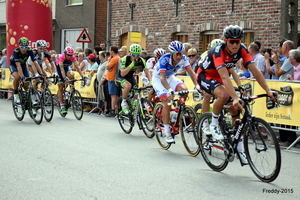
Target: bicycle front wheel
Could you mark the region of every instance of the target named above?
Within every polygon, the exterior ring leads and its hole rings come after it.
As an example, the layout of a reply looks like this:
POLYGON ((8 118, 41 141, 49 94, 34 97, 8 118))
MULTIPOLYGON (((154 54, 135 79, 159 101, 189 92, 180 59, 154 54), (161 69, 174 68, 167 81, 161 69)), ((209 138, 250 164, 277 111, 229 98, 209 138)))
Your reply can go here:
POLYGON ((77 120, 81 120, 83 116, 83 107, 81 95, 79 91, 78 90, 74 90, 71 95, 71 101, 70 101, 73 112, 77 120))
POLYGON ((30 116, 37 125, 41 124, 43 117, 43 110, 44 112, 43 105, 42 92, 37 90, 31 89, 29 89, 29 93, 28 104, 29 106, 28 111, 30 116))
POLYGON ((21 92, 19 93, 20 103, 15 103, 14 95, 12 95, 13 99, 12 100, 12 106, 14 113, 14 114, 18 121, 22 121, 24 119, 25 111, 25 104, 24 106, 25 101, 23 101, 23 96, 22 98, 23 93, 21 92))
POLYGON ((203 130, 205 127, 203 126, 206 126, 210 124, 212 120, 212 114, 211 112, 207 112, 203 114, 199 120, 197 131, 199 142, 199 144, 201 151, 202 156, 207 165, 212 169, 219 172, 223 170, 227 167, 228 163, 228 161, 225 155, 225 151, 224 142, 222 141, 216 140, 210 135, 206 135, 203 130))
POLYGON ((281 155, 279 145, 277 141, 276 137, 272 129, 266 121, 260 118, 253 118, 252 122, 249 124, 250 126, 245 127, 244 142, 245 151, 250 167, 253 172, 261 181, 266 182, 271 182, 275 180, 279 174, 281 166, 281 155))
POLYGON ((153 119, 154 133, 156 137, 156 139, 158 143, 161 147, 161 148, 166 150, 170 148, 171 144, 167 143, 166 141, 166 137, 164 133, 163 116, 162 117, 163 104, 161 103, 157 103, 154 109, 153 114, 153 119))
POLYGON ((140 107, 141 109, 141 115, 142 129, 144 133, 148 138, 152 138, 154 137, 153 124, 153 113, 152 115, 153 108, 151 102, 149 100, 142 98, 141 100, 141 104, 142 103, 140 107))
POLYGON ((198 141, 196 126, 198 122, 198 119, 194 110, 191 106, 186 105, 181 113, 180 118, 179 130, 180 132, 182 141, 185 148, 190 155, 195 157, 196 156, 200 153, 200 149, 198 141))
POLYGON ((122 110, 121 106, 122 98, 119 98, 118 100, 117 109, 118 113, 117 116, 119 124, 121 128, 126 134, 130 134, 132 130, 134 125, 134 121, 133 117, 131 113, 132 111, 130 110, 128 114, 125 114, 122 110))
POLYGON ((47 89, 44 89, 42 98, 43 100, 44 117, 47 122, 50 122, 52 120, 54 111, 54 106, 53 99, 50 89, 46 88, 47 89))

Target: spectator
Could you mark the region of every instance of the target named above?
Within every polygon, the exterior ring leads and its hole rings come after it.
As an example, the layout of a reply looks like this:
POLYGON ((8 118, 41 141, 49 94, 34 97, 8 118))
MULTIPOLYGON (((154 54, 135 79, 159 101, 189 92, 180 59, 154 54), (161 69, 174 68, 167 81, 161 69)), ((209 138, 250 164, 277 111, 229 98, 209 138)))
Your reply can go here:
POLYGON ((116 46, 112 46, 110 49, 110 54, 111 56, 112 57, 108 58, 108 63, 106 67, 107 71, 106 74, 106 78, 108 81, 108 87, 109 93, 111 97, 111 108, 110 112, 105 116, 108 117, 114 117, 115 115, 115 106, 116 106, 119 93, 119 89, 115 83, 115 80, 119 62, 120 57, 118 55, 118 49, 116 46))
MULTIPOLYGON (((105 101, 104 113, 102 113, 102 115, 106 115, 110 113, 109 112, 111 107, 111 96, 109 95, 108 86, 108 82, 106 78, 107 69, 106 71, 105 69, 105 71, 102 78, 104 79, 101 81, 104 81, 103 85, 103 89, 105 101)), ((106 52, 105 55, 105 60, 108 61, 108 59, 110 56, 110 52, 106 52)), ((107 61, 106 64, 108 63, 107 61)))
POLYGON ((258 41, 256 41, 252 42, 258 46, 258 51, 260 51, 261 47, 261 43, 258 41))
POLYGON ((88 58, 88 54, 89 55, 93 53, 93 52, 91 48, 86 48, 84 52, 85 58, 85 60, 88 60, 87 56, 88 58))
MULTIPOLYGON (((189 62, 193 70, 194 72, 197 65, 199 60, 198 59, 198 51, 194 48, 192 48, 188 50, 188 54, 187 55, 189 59, 189 62)), ((188 75, 188 74, 189 73, 185 74, 188 75)))
POLYGON ((188 50, 192 48, 192 44, 188 43, 183 43, 184 47, 184 55, 187 55, 188 54, 188 50))
MULTIPOLYGON (((265 52, 264 54, 266 61, 266 68, 268 72, 269 75, 271 75, 271 79, 274 80, 279 80, 279 76, 278 78, 275 74, 275 70, 274 67, 275 69, 274 62, 270 59, 271 57, 272 56, 268 54, 270 53, 265 52)), ((278 47, 279 59, 280 64, 282 65, 283 63, 286 58, 286 57, 287 56, 283 55, 282 48, 283 43, 287 40, 286 39, 282 39, 279 43, 278 47)), ((276 51, 272 49, 271 52, 274 51, 274 52, 276 51)))
POLYGON ((2 56, 0 62, 0 68, 6 68, 6 64, 7 54, 6 56, 7 51, 8 50, 4 49, 2 51, 2 56))
POLYGON ((100 46, 102 50, 102 51, 106 51, 106 43, 105 42, 101 42, 100 45, 100 46))
MULTIPOLYGON (((269 79, 270 77, 267 71, 266 66, 266 62, 264 57, 259 51, 259 46, 257 44, 253 43, 251 43, 248 48, 248 50, 251 56, 252 56, 257 67, 261 72, 265 78, 265 79, 269 79)), ((250 71, 250 78, 254 78, 253 74, 250 71)))
POLYGON ((121 58, 127 55, 128 55, 128 51, 127 46, 122 46, 118 51, 118 53, 120 57, 121 58))
POLYGON ((86 72, 90 72, 91 74, 92 77, 94 73, 97 72, 99 66, 96 61, 96 56, 93 54, 91 54, 87 56, 88 58, 88 64, 86 72))
POLYGON ((243 61, 243 59, 240 59, 240 62, 238 63, 238 67, 244 72, 242 73, 237 74, 239 75, 241 79, 246 79, 250 78, 250 70, 249 72, 248 68, 243 61))
POLYGON ((100 62, 99 52, 103 50, 102 49, 100 46, 95 46, 94 49, 94 53, 96 56, 96 61, 99 66, 100 62))
MULTIPOLYGON (((279 80, 283 80, 287 79, 287 76, 290 75, 293 77, 294 73, 294 66, 290 63, 288 59, 287 59, 284 60, 283 64, 279 63, 279 56, 277 52, 272 52, 272 59, 274 62, 275 70, 275 74, 278 78, 279 76, 279 80)), ((294 48, 294 44, 293 41, 289 40, 288 40, 284 42, 282 46, 282 53, 288 58, 289 54, 289 51, 294 48)))
POLYGON ((296 49, 294 49, 289 51, 289 59, 290 63, 294 66, 294 77, 290 76, 292 75, 287 75, 287 79, 290 80, 300 80, 300 50, 296 49))
POLYGON ((84 52, 83 54, 82 52, 78 54, 78 58, 79 68, 82 70, 80 71, 84 71, 87 70, 88 62, 88 61, 84 59, 84 52))
POLYGON ((104 83, 106 80, 105 76, 106 74, 106 67, 107 63, 106 56, 106 52, 102 51, 99 53, 100 63, 100 64, 98 68, 97 75, 97 79, 99 84, 98 89, 99 97, 99 101, 103 101, 104 103, 104 115, 107 111, 107 102, 105 101, 104 88, 104 83))
POLYGON ((144 59, 144 61, 147 56, 147 52, 143 50, 142 51, 140 55, 140 57, 144 59))
POLYGON ((82 48, 80 47, 76 47, 75 50, 75 52, 80 52, 78 53, 84 52, 82 48))

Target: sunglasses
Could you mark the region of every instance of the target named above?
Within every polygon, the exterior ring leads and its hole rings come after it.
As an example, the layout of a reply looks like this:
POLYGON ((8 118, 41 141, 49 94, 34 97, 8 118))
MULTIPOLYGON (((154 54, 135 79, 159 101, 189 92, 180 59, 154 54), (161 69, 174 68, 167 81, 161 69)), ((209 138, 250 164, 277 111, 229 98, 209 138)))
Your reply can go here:
POLYGON ((27 46, 20 46, 20 49, 29 49, 29 47, 27 46))
POLYGON ((197 55, 188 55, 188 57, 195 57, 197 55))
POLYGON ((68 56, 72 56, 74 55, 66 54, 68 56))
POLYGON ((184 54, 182 52, 178 53, 180 52, 172 52, 172 54, 178 56, 182 56, 184 54))
POLYGON ((130 54, 134 57, 139 57, 141 55, 139 54, 130 54))
POLYGON ((236 44, 234 43, 239 44, 241 43, 241 40, 239 39, 228 39, 228 42, 231 44, 236 44))
POLYGON ((43 50, 47 49, 44 47, 39 47, 38 49, 43 50))

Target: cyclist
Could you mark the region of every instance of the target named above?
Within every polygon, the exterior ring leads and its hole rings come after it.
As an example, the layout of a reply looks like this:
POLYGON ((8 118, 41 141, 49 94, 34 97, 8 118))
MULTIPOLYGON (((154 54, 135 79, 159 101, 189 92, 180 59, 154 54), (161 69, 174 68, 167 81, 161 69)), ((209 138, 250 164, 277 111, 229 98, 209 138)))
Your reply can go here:
POLYGON ((196 80, 196 76, 190 64, 187 56, 183 55, 184 49, 183 43, 175 40, 170 43, 168 47, 171 53, 164 54, 158 61, 155 66, 153 72, 153 86, 157 94, 164 106, 162 111, 164 127, 164 133, 166 137, 166 143, 174 143, 174 138, 171 136, 169 123, 170 119, 170 106, 167 104, 172 100, 174 92, 175 91, 187 90, 186 86, 180 79, 176 78, 174 74, 175 74, 180 67, 183 66, 190 76, 198 91, 200 88, 196 80))
POLYGON ((121 67, 116 80, 118 87, 119 85, 122 89, 123 87, 122 96, 123 99, 121 104, 123 112, 127 115, 129 111, 128 109, 128 105, 126 100, 128 96, 130 89, 136 85, 137 85, 136 81, 134 77, 134 74, 137 70, 144 71, 148 79, 152 83, 150 74, 148 69, 143 58, 140 57, 141 51, 142 51, 142 47, 138 44, 132 44, 129 49, 129 51, 131 55, 124 56, 121 60, 121 67))
POLYGON ((73 80, 74 78, 74 73, 72 73, 72 68, 71 70, 72 63, 82 78, 82 79, 86 79, 85 75, 84 77, 81 70, 79 67, 78 62, 75 56, 74 57, 74 52, 73 48, 68 46, 68 47, 65 48, 64 53, 59 56, 56 62, 56 71, 59 77, 58 84, 58 99, 60 103, 61 111, 62 114, 67 113, 63 100, 63 92, 64 84, 62 84, 68 80, 73 80))
MULTIPOLYGON (((39 67, 35 57, 33 51, 29 46, 29 42, 28 38, 24 37, 21 37, 18 41, 19 47, 15 49, 14 50, 10 59, 10 69, 11 73, 14 78, 13 83, 14 95, 14 99, 15 103, 20 103, 20 100, 19 95, 17 90, 18 90, 20 80, 24 82, 26 81, 26 77, 30 77, 26 66, 26 63, 29 57, 31 58, 33 65, 32 69, 35 76, 39 76, 39 73, 36 72, 39 67)), ((24 89, 27 90, 28 88, 28 84, 25 84, 24 89)))
MULTIPOLYGON (((209 51, 207 56, 199 67, 198 73, 198 83, 204 91, 216 97, 216 100, 213 105, 212 121, 210 125, 210 131, 204 134, 208 135, 212 134, 215 139, 220 140, 224 139, 220 129, 218 121, 222 108, 228 101, 230 96, 233 100, 232 104, 235 108, 241 111, 243 108, 239 102, 240 100, 235 91, 228 74, 233 71, 230 69, 233 68, 236 62, 241 58, 243 59, 245 64, 250 70, 260 85, 267 93, 273 101, 274 99, 273 95, 266 82, 262 74, 258 69, 255 64, 245 45, 241 43, 244 33, 241 27, 234 25, 230 25, 225 28, 223 32, 224 40, 225 43, 221 43, 217 45, 209 51)), ((238 145, 237 149, 241 159, 244 164, 248 163, 244 150, 242 140, 241 140, 238 145)), ((231 115, 237 115, 237 110, 231 110, 231 115)))
MULTIPOLYGON (((146 63, 146 65, 150 73, 151 78, 152 76, 152 72, 154 67, 157 62, 166 52, 163 48, 156 48, 153 53, 154 57, 149 58, 146 63)), ((142 74, 142 80, 144 84, 146 86, 150 84, 150 83, 144 72, 142 74)), ((151 99, 155 96, 155 92, 154 89, 151 88, 148 95, 148 100, 151 101, 151 99)))
MULTIPOLYGON (((34 49, 33 52, 37 62, 39 66, 39 68, 37 69, 39 73, 45 75, 46 73, 43 67, 43 65, 46 65, 47 70, 51 75, 54 74, 55 70, 55 64, 53 60, 52 62, 51 56, 47 50, 46 51, 47 44, 45 40, 39 40, 35 43, 37 44, 37 49, 34 49)), ((28 67, 30 70, 32 67, 32 61, 30 57, 27 61, 28 67)), ((34 84, 34 88, 36 89, 36 84, 34 84)), ((37 84, 37 81, 36 82, 37 84)))

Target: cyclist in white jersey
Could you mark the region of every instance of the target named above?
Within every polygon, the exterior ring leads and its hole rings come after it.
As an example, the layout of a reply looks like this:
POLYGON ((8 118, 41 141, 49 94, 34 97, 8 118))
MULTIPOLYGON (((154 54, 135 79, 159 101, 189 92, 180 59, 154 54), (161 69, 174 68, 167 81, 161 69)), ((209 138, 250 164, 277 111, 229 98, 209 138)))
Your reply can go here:
POLYGON ((156 64, 153 70, 153 77, 152 75, 153 86, 157 94, 164 106, 162 113, 166 139, 166 143, 174 143, 174 138, 171 136, 169 123, 170 119, 170 107, 172 107, 167 104, 173 99, 174 91, 188 90, 186 86, 180 79, 176 78, 174 74, 175 74, 180 67, 183 66, 190 76, 197 90, 200 90, 200 86, 198 85, 196 80, 196 76, 190 64, 187 56, 183 55, 184 49, 182 42, 178 41, 172 41, 168 48, 171 53, 168 53, 162 56, 156 64))

